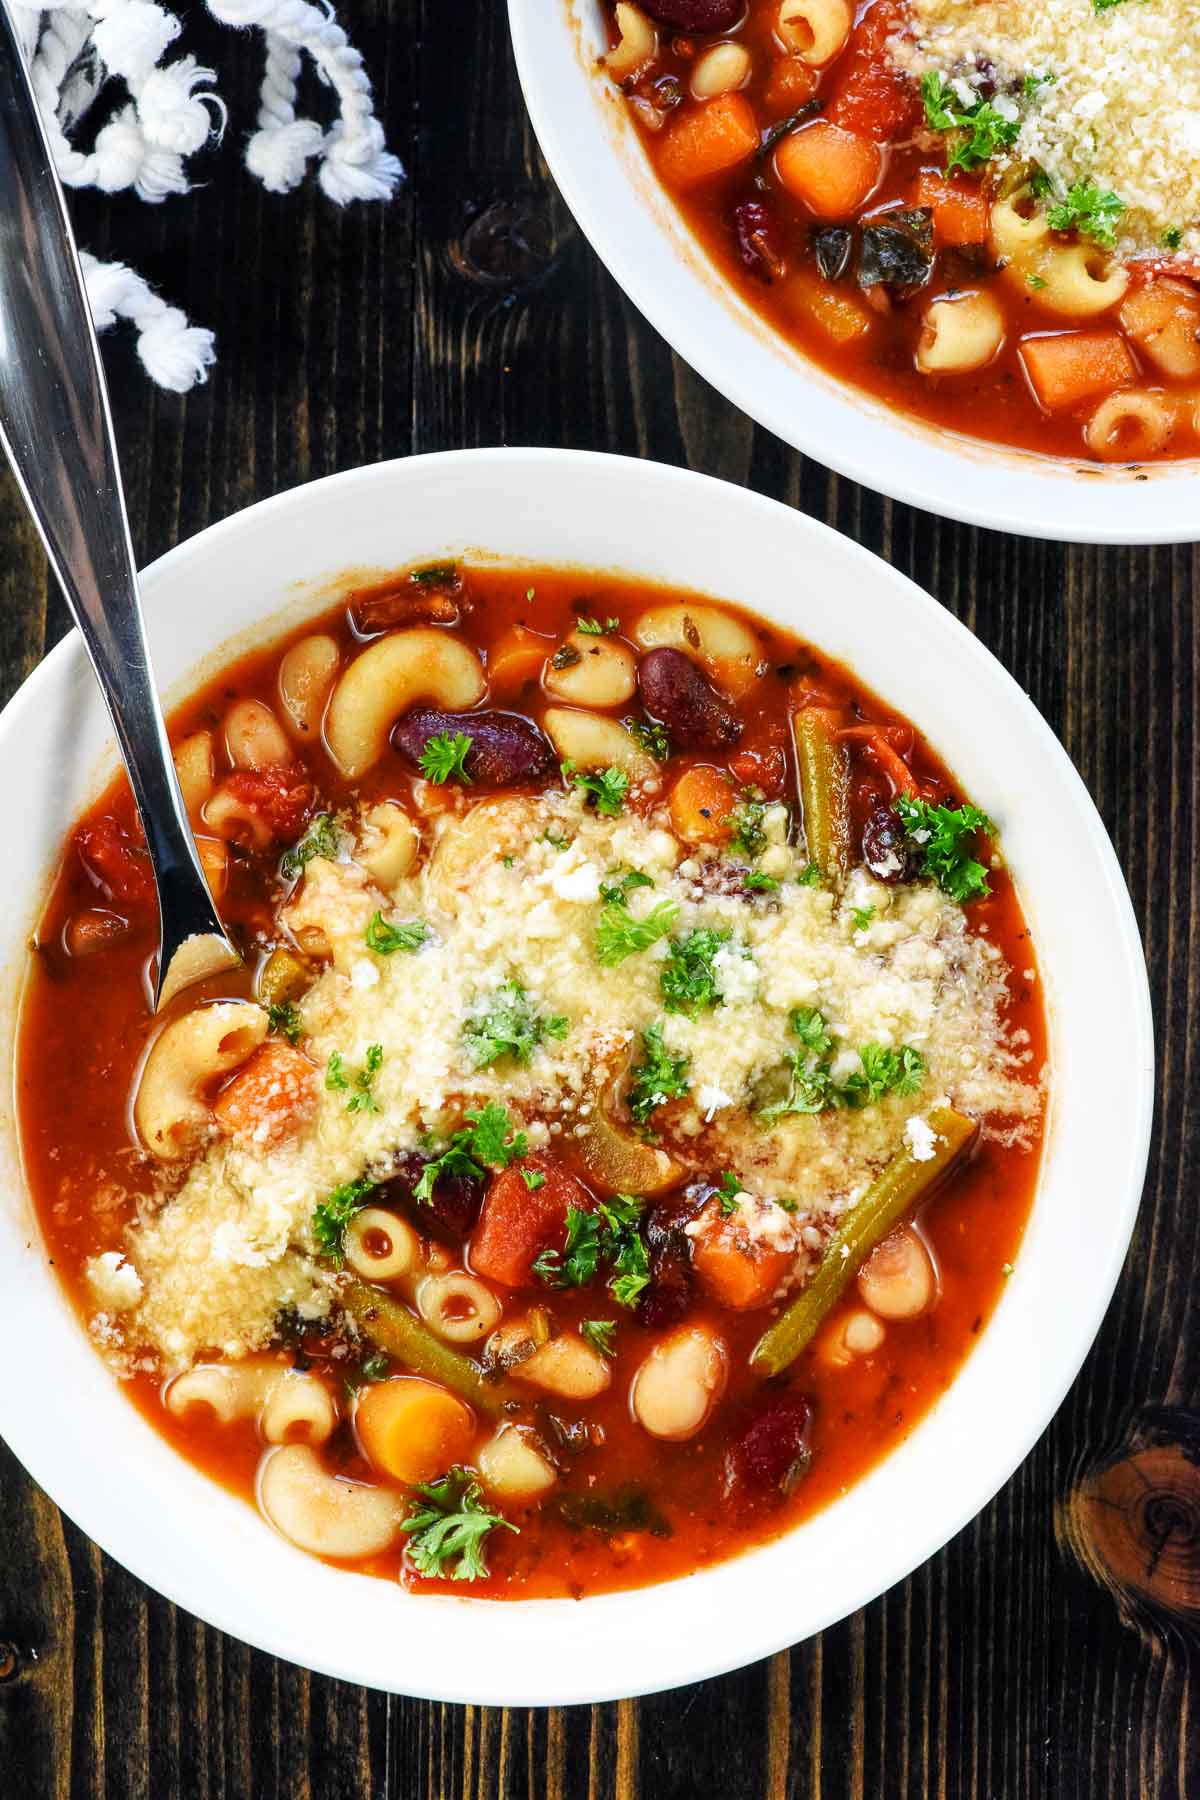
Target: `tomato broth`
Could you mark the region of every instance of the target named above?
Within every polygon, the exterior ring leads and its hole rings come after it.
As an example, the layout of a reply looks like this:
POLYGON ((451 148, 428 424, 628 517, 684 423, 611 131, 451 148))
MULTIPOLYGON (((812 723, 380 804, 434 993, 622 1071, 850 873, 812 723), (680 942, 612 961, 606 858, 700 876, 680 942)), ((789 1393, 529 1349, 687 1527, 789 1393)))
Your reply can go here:
MULTIPOLYGON (((601 1317, 605 1388, 584 1401, 533 1389, 511 1414, 549 1470, 546 1490, 509 1505, 485 1482, 498 1522, 487 1538, 486 1572, 446 1588, 504 1598, 595 1593, 681 1576, 791 1528, 839 1496, 909 1435, 953 1379, 993 1310, 1016 1255, 1035 1189, 1040 1151, 1040 1101, 1019 1130, 988 1124, 918 1208, 919 1231, 936 1271, 937 1297, 916 1318, 888 1320, 868 1353, 830 1354, 844 1322, 864 1309, 853 1280, 787 1371, 764 1382, 750 1352, 797 1292, 789 1277, 754 1306, 724 1306, 687 1263, 701 1240, 679 1221, 717 1218, 715 1182, 733 1183, 678 1122, 685 1099, 657 1104, 644 1135, 681 1159, 679 1181, 634 1205, 635 1264, 650 1271, 635 1305, 615 1305, 603 1272, 575 1286, 556 1284, 568 1248, 560 1224, 517 1290, 491 1280, 503 1310, 546 1307, 555 1342, 601 1317), (725 1370, 721 1394, 697 1430, 679 1442, 651 1434, 636 1410, 636 1377, 651 1348, 685 1327, 719 1340, 725 1370), (788 1465, 757 1484, 737 1460, 746 1430, 780 1394, 793 1404, 788 1465), (664 1326, 647 1308, 659 1280, 650 1220, 673 1209, 673 1267, 685 1297, 664 1326)), ((225 734, 232 707, 251 698, 280 718, 280 662, 290 647, 327 635, 343 670, 369 646, 413 629, 454 634, 470 643, 488 676, 487 704, 547 729, 546 669, 586 621, 645 668, 639 619, 665 604, 721 613, 754 639, 754 673, 726 703, 737 728, 724 748, 673 743, 654 780, 630 783, 621 801, 625 819, 671 822, 664 799, 692 768, 717 769, 752 806, 787 805, 789 843, 802 841, 792 714, 815 700, 846 733, 853 839, 908 783, 932 805, 959 806, 957 782, 917 730, 816 649, 738 609, 605 574, 477 562, 351 592, 324 617, 232 663, 170 715, 172 745, 210 733, 216 782, 231 780, 225 734)), ((148 976, 156 946, 152 886, 125 778, 114 781, 74 830, 37 933, 18 1040, 20 1121, 27 1176, 55 1272, 103 1351, 113 1349, 113 1308, 97 1308, 94 1259, 137 1254, 137 1221, 169 1210, 191 1159, 215 1154, 208 1124, 188 1157, 164 1165, 139 1141, 129 1101, 161 1022, 148 1012, 148 976)), ((281 858, 318 816, 351 818, 386 800, 418 821, 423 841, 499 792, 527 793, 537 782, 430 781, 390 742, 370 769, 349 777, 330 754, 326 741, 290 738, 287 776, 241 784, 241 821, 214 833, 202 811, 196 827, 220 847, 220 912, 245 961, 240 972, 190 990, 171 1004, 168 1025, 204 1003, 255 1000, 270 956, 299 939, 281 926, 281 907, 313 873, 281 874, 281 858)), ((337 1312, 338 1257, 320 1274, 334 1298, 325 1318, 286 1317, 250 1358, 315 1376, 330 1393, 338 1420, 318 1451, 324 1472, 412 1496, 418 1489, 370 1461, 354 1419, 359 1395, 405 1376, 402 1360, 375 1357, 337 1312)), ((164 1379, 189 1361, 139 1343, 136 1310, 115 1358, 124 1389, 151 1424, 204 1473, 253 1504, 264 1450, 262 1415, 225 1420, 203 1405, 179 1415, 163 1404, 164 1379)), ((987 855, 990 892, 966 903, 969 931, 992 945, 1009 971, 1002 1026, 1023 1051, 1024 1082, 1039 1083, 1047 1049, 1036 962, 1016 893, 998 854, 987 855)), ((581 1216, 606 1194, 567 1133, 522 1157, 531 1203, 571 1181, 581 1216)), ((393 1187, 375 1190, 418 1235, 429 1267, 477 1274, 478 1222, 457 1243, 393 1187)), ((405 1531, 341 1561, 417 1587, 440 1585, 449 1568, 419 1573, 405 1531)), ((777 902, 766 876, 736 901, 763 909, 777 902)), ((787 1234, 796 1219, 761 1197, 752 1202, 787 1234)), ((504 1171, 482 1170, 485 1214, 504 1171)), ((487 1364, 483 1342, 462 1348, 474 1368, 487 1364)), ((514 1125, 534 1123, 532 1106, 513 1102, 514 1125)), ((614 720, 639 714, 634 700, 608 709, 614 720)), ((220 1360, 221 1344, 204 1344, 197 1360, 220 1360)), ((753 1243, 739 1255, 778 1254, 753 1243)), ((704 678, 721 693, 711 659, 704 678)))

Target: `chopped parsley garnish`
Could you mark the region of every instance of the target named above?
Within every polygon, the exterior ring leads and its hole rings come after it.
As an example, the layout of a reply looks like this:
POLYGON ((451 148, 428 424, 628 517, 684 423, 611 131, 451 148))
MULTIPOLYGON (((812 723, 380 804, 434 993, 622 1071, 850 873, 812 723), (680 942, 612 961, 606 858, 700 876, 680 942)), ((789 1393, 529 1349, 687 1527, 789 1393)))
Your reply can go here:
POLYGON ((678 917, 679 904, 671 899, 663 899, 657 903, 643 919, 635 919, 623 901, 609 901, 602 907, 596 927, 595 944, 597 958, 603 966, 616 966, 630 955, 648 948, 671 931, 678 917))
POLYGON ((467 785, 472 780, 465 768, 465 759, 472 747, 473 739, 463 732, 454 733, 442 732, 430 736, 420 754, 419 765, 425 778, 437 785, 445 784, 453 775, 467 785))
POLYGON ((1090 183, 1077 183, 1068 190, 1065 199, 1047 211, 1047 222, 1052 229, 1059 231, 1075 230, 1078 234, 1104 248, 1115 247, 1117 222, 1127 206, 1114 192, 1100 190, 1090 183))
POLYGON ((877 1102, 891 1092, 905 1097, 919 1090, 927 1069, 920 1053, 908 1045, 893 1049, 874 1044, 864 1044, 858 1052, 861 1066, 839 1084, 833 1080, 834 1040, 819 1009, 806 1006, 794 1010, 790 1016, 790 1029, 800 1044, 759 1094, 758 1117, 768 1125, 787 1115, 815 1115, 841 1107, 858 1109, 877 1102))
POLYGON ((482 1180, 489 1167, 507 1168, 509 1164, 525 1155, 528 1149, 527 1133, 514 1128, 506 1110, 494 1102, 489 1102, 480 1110, 465 1113, 466 1124, 454 1133, 445 1148, 427 1163, 413 1191, 416 1201, 423 1203, 430 1201, 437 1179, 461 1174, 482 1180))
POLYGON ((298 1010, 292 1001, 286 1000, 270 1004, 268 1010, 269 1030, 282 1036, 293 1046, 299 1043, 304 1033, 298 1010))
POLYGON ((921 856, 921 873, 931 879, 960 904, 986 896, 991 890, 984 865, 970 855, 976 831, 995 835, 995 827, 983 812, 969 804, 953 809, 901 794, 896 797, 895 806, 910 841, 915 845, 921 856))
POLYGON ((895 1049, 867 1043, 859 1050, 862 1072, 849 1075, 842 1091, 847 1103, 855 1107, 876 1103, 890 1092, 906 1097, 919 1091, 925 1074, 925 1063, 919 1052, 908 1045, 895 1049))
POLYGON ((927 122, 932 129, 953 135, 947 146, 946 173, 951 174, 956 170, 971 171, 987 163, 998 151, 1014 144, 1020 128, 1020 118, 1008 117, 989 100, 978 98, 966 105, 940 71, 929 71, 920 78, 920 90, 927 122))
POLYGON ((614 617, 608 617, 602 623, 592 616, 577 616, 575 628, 580 634, 602 636, 615 634, 619 630, 620 620, 614 617))
POLYGON ((339 837, 331 815, 319 814, 311 821, 304 834, 281 858, 280 871, 287 878, 298 876, 312 859, 319 857, 335 861, 339 852, 339 837))
POLYGON ((383 1060, 382 1044, 374 1043, 368 1047, 364 1066, 354 1074, 353 1079, 347 1074, 341 1054, 335 1051, 329 1056, 325 1078, 325 1086, 328 1091, 347 1093, 346 1110, 351 1113, 366 1111, 377 1112, 380 1108, 373 1092, 375 1079, 383 1060))
POLYGON ((739 1196, 743 1190, 737 1176, 731 1171, 725 1171, 722 1175, 717 1191, 721 1216, 730 1217, 739 1209, 739 1196))
POLYGON ((610 1201, 597 1201, 594 1214, 575 1206, 567 1207, 567 1240, 560 1251, 546 1248, 533 1264, 534 1274, 549 1287, 587 1287, 603 1263, 608 1269, 608 1290, 619 1307, 634 1307, 649 1281, 649 1254, 639 1229, 643 1203, 632 1193, 615 1193, 610 1201))
POLYGON ((714 964, 715 957, 731 937, 731 931, 697 928, 686 936, 672 941, 669 956, 662 966, 660 984, 666 1011, 694 1015, 704 1008, 720 1004, 722 994, 714 964))
POLYGON ((649 1253, 639 1229, 643 1202, 635 1196, 618 1194, 609 1203, 599 1202, 599 1209, 607 1228, 606 1252, 611 1262, 610 1294, 617 1303, 625 1307, 634 1307, 650 1281, 649 1253))
POLYGON ((457 565, 453 562, 442 562, 428 565, 409 571, 409 580, 416 585, 442 585, 455 583, 458 578, 457 565))
POLYGON ((632 1069, 626 1104, 632 1117, 639 1125, 645 1126, 654 1110, 666 1101, 684 1097, 689 1089, 688 1073, 690 1056, 672 1057, 665 1049, 661 1024, 646 1028, 642 1033, 643 1059, 632 1069))
POLYGON ((456 1466, 438 1480, 414 1485, 420 1501, 403 1522, 401 1529, 408 1534, 407 1554, 414 1570, 422 1576, 471 1581, 487 1577, 488 1570, 483 1553, 486 1540, 493 1529, 502 1528, 517 1533, 518 1527, 483 1505, 481 1486, 472 1471, 456 1466))
POLYGON ((755 892, 767 892, 777 890, 781 884, 777 879, 757 870, 746 875, 743 885, 745 889, 755 892))
POLYGON ((562 1251, 547 1248, 531 1265, 540 1280, 555 1288, 582 1287, 593 1281, 603 1263, 609 1270, 609 1291, 618 1304, 633 1307, 649 1280, 649 1255, 639 1230, 643 1202, 635 1196, 618 1194, 610 1202, 598 1201, 595 1212, 568 1206, 566 1221, 566 1238, 562 1251))
POLYGON ((536 1191, 545 1185, 546 1177, 544 1173, 531 1169, 521 1169, 519 1172, 526 1187, 529 1191, 536 1191))
POLYGON ((565 1017, 536 1014, 525 990, 517 981, 510 979, 500 985, 490 997, 484 1009, 463 1025, 462 1038, 475 1069, 487 1068, 508 1057, 525 1066, 531 1061, 534 1051, 545 1038, 563 1039, 567 1034, 568 1022, 565 1017))
POLYGON ((1179 250, 1182 240, 1182 229, 1178 227, 1169 227, 1163 233, 1161 239, 1162 247, 1170 251, 1179 250))
POLYGON ((337 1187, 314 1210, 311 1221, 311 1231, 320 1253, 339 1266, 342 1259, 344 1234, 354 1216, 374 1190, 376 1184, 363 1178, 337 1187))
POLYGON ((1045 277, 1035 274, 1031 274, 1026 277, 1026 283, 1031 289, 1038 290, 1044 289, 1047 284, 1045 277))
POLYGON ((668 733, 664 726, 651 720, 639 720, 629 717, 621 721, 624 727, 644 751, 660 762, 667 762, 673 752, 668 733))
POLYGON ((1023 79, 1022 87, 1025 97, 1031 99, 1037 97, 1045 87, 1056 84, 1057 77, 1052 71, 1046 71, 1040 74, 1026 74, 1023 79))
POLYGON ((364 936, 368 948, 380 955, 390 955, 396 952, 415 953, 431 935, 430 928, 421 920, 413 920, 397 925, 392 925, 384 920, 380 911, 376 911, 369 922, 364 936))
POLYGON ((653 887, 654 883, 651 877, 638 870, 613 870, 604 882, 600 884, 600 897, 606 902, 622 902, 632 890, 642 887, 653 887))
POLYGON ((630 778, 624 771, 611 767, 594 771, 578 771, 570 761, 562 764, 563 778, 569 780, 594 803, 596 812, 601 816, 616 817, 622 812, 630 778))
POLYGON ((374 1098, 374 1080, 383 1066, 383 1044, 368 1044, 367 1057, 361 1069, 356 1069, 352 1081, 336 1048, 326 1065, 326 1086, 330 1094, 350 1094, 344 1109, 348 1112, 380 1112, 380 1102, 374 1098))
POLYGON ((578 648, 570 644, 563 644, 556 650, 551 658, 551 666, 556 670, 560 671, 579 664, 582 660, 582 654, 578 648))
POLYGON ((875 916, 876 908, 873 904, 851 909, 851 918, 856 931, 866 931, 875 916))
POLYGON ((616 1321, 610 1320, 589 1319, 581 1322, 580 1327, 581 1336, 604 1357, 611 1359, 616 1355, 615 1341, 616 1321))
POLYGON ((816 863, 809 862, 797 877, 798 886, 815 887, 822 885, 823 879, 822 871, 816 863))
POLYGON ((568 1205, 566 1217, 566 1238, 562 1252, 552 1248, 545 1249, 533 1262, 532 1270, 543 1283, 559 1288, 583 1286, 593 1279, 599 1266, 601 1251, 601 1220, 598 1213, 568 1205))
POLYGON ((352 1398, 356 1395, 362 1386, 385 1379, 390 1374, 392 1366, 390 1357, 385 1353, 377 1351, 366 1356, 355 1371, 343 1377, 343 1381, 347 1394, 352 1398))
POLYGON ((1093 0, 1093 9, 1097 14, 1111 9, 1117 5, 1122 3, 1122 0, 1093 0))
POLYGON ((734 828, 728 845, 732 851, 752 859, 757 857, 765 847, 767 842, 763 822, 767 810, 766 803, 752 790, 746 790, 742 798, 733 808, 727 818, 734 828))

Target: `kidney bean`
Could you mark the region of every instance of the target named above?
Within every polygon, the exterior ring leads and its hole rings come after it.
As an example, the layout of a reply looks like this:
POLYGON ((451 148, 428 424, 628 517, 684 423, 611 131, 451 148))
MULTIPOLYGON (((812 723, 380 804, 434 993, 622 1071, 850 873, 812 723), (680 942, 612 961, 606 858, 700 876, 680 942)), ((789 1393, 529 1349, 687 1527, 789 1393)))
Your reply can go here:
POLYGON ((654 717, 662 722, 678 745, 689 748, 721 749, 737 742, 744 727, 734 712, 691 659, 678 649, 663 647, 651 651, 641 658, 637 672, 644 706, 654 717))
POLYGON ((535 780, 545 774, 553 761, 550 745, 533 723, 515 714, 486 712, 464 715, 420 707, 404 714, 392 731, 392 745, 416 764, 429 740, 438 735, 463 733, 471 738, 471 747, 465 758, 465 769, 472 782, 480 786, 502 786, 535 780))
POLYGON ((650 1258, 651 1281, 638 1303, 637 1314, 639 1322, 648 1329, 661 1330, 678 1324, 688 1311, 691 1299, 691 1266, 689 1242, 683 1230, 683 1220, 675 1208, 656 1208, 648 1216, 645 1227, 645 1236, 650 1258))
POLYGON ((779 224, 770 206, 760 200, 746 200, 734 208, 733 227, 740 257, 746 268, 760 280, 770 282, 783 274, 785 265, 779 224))
POLYGON ((682 32, 724 32, 738 24, 745 12, 745 0, 643 0, 643 10, 657 22, 682 32))
POLYGON ((909 878, 911 871, 911 852, 901 821, 892 807, 880 804, 872 811, 862 830, 862 860, 875 878, 887 884, 895 884, 909 878))
POLYGON ((811 1403, 802 1395, 785 1388, 767 1394, 758 1410, 733 1441, 727 1454, 725 1476, 727 1491, 737 1489, 762 1499, 785 1495, 805 1471, 810 1459, 806 1439, 811 1417, 811 1403))
POLYGON ((443 1175, 436 1178, 429 1201, 418 1201, 414 1195, 415 1188, 430 1159, 418 1150, 395 1152, 389 1172, 371 1196, 371 1204, 402 1211, 419 1230, 457 1244, 468 1236, 477 1222, 482 1205, 485 1186, 483 1178, 462 1174, 443 1175))

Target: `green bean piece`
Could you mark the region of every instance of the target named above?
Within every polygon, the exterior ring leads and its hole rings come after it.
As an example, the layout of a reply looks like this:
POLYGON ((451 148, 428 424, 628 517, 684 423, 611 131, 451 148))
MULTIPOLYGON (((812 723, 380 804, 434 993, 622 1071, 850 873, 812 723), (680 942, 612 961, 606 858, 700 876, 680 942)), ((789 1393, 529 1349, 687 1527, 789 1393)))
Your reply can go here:
POLYGON ((821 870, 824 880, 837 889, 847 878, 851 862, 850 786, 850 757, 847 748, 838 738, 832 714, 826 709, 810 705, 793 714, 793 731, 799 771, 802 818, 809 860, 821 870))
POLYGON ((508 1381, 487 1379, 475 1363, 441 1341, 401 1303, 379 1289, 351 1277, 341 1291, 342 1305, 372 1342, 411 1371, 446 1386, 481 1412, 495 1418, 505 1416, 523 1399, 508 1381))
POLYGON ((947 1107, 934 1107, 926 1117, 936 1140, 932 1157, 918 1161, 907 1144, 893 1156, 833 1236, 815 1275, 774 1324, 765 1332, 751 1353, 751 1367, 763 1377, 776 1376, 789 1367, 809 1343, 875 1246, 930 1192, 970 1143, 977 1130, 975 1121, 947 1107))

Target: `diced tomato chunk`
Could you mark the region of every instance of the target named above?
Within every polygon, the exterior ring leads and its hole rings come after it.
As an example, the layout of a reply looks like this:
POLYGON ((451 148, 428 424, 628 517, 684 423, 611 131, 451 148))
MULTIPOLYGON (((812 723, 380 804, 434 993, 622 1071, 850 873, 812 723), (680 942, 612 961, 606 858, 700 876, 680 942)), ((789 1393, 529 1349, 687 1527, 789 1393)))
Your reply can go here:
POLYGON ((218 1128, 261 1149, 277 1144, 301 1129, 314 1117, 319 1099, 314 1065, 298 1050, 283 1042, 264 1042, 222 1090, 213 1107, 218 1128))
POLYGON ((852 34, 846 51, 837 66, 840 77, 835 94, 824 115, 831 123, 880 143, 894 142, 911 135, 921 116, 920 96, 914 82, 896 67, 887 43, 902 27, 907 8, 902 0, 877 0, 852 34))
POLYGON ((75 839, 77 852, 85 871, 114 904, 133 909, 149 909, 155 902, 155 886, 149 854, 139 827, 132 830, 111 815, 80 826, 75 839))
POLYGON ((736 1211, 728 1217, 722 1217, 717 1199, 710 1200, 698 1216, 699 1232, 688 1231, 693 1240, 693 1268, 700 1286, 717 1304, 737 1310, 748 1310, 767 1304, 781 1284, 795 1259, 794 1252, 776 1249, 755 1240, 740 1222, 736 1211))
POLYGON ((470 1242, 470 1265, 482 1276, 512 1288, 533 1285, 532 1263, 546 1250, 564 1248, 568 1207, 592 1211, 593 1199, 582 1183, 546 1156, 532 1154, 492 1178, 478 1223, 470 1242), (523 1170, 543 1177, 542 1183, 531 1188, 524 1178, 523 1170))
POLYGON ((787 774, 787 763, 785 751, 780 746, 768 745, 760 748, 740 750, 731 757, 729 767, 743 784, 758 787, 767 798, 775 798, 783 792, 787 774))
POLYGON ((305 764, 295 763, 290 765, 272 765, 257 769, 235 769, 226 779, 226 788, 262 819, 277 840, 288 844, 299 838, 315 807, 316 791, 305 764))

